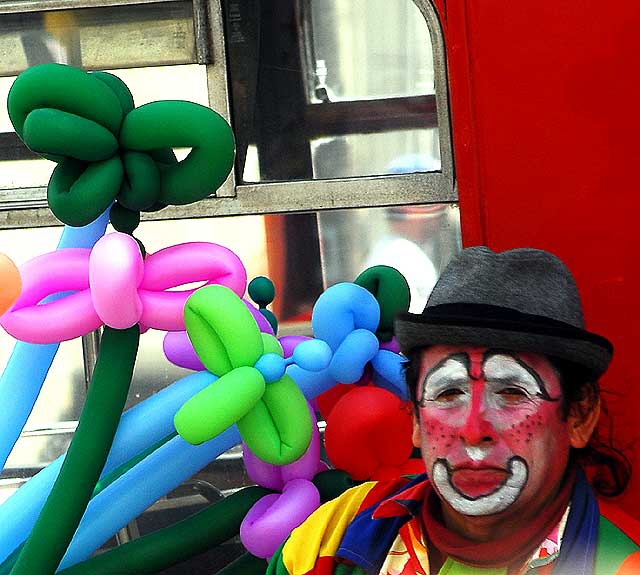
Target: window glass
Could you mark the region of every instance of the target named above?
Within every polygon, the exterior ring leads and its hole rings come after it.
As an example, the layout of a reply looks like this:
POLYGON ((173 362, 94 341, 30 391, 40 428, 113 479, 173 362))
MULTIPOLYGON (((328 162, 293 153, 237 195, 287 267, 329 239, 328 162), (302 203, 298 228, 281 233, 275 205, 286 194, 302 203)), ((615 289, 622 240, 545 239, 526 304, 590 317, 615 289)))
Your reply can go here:
POLYGON ((86 69, 103 69, 146 66, 156 64, 183 64, 195 61, 195 44, 192 20, 192 3, 187 1, 178 2, 35 12, 0 14, 0 76, 15 76, 28 67, 52 61, 66 63, 86 69))
MULTIPOLYGON (((81 339, 76 339, 61 344, 34 408, 25 426, 25 432, 14 448, 0 477, 0 502, 6 498, 25 478, 31 476, 56 458, 66 450, 84 401, 86 390, 81 339)), ((10 256, 16 264, 20 265, 38 255, 55 249, 61 234, 62 227, 12 230, 0 230, 0 251, 10 256)), ((15 345, 15 340, 0 328, 0 374, 4 369, 15 345)))
POLYGON ((254 1, 224 0, 234 125, 238 144, 237 171, 239 179, 246 182, 301 180, 440 170, 440 158, 434 85, 434 64, 429 29, 423 16, 412 0, 276 0, 267 4, 254 1))

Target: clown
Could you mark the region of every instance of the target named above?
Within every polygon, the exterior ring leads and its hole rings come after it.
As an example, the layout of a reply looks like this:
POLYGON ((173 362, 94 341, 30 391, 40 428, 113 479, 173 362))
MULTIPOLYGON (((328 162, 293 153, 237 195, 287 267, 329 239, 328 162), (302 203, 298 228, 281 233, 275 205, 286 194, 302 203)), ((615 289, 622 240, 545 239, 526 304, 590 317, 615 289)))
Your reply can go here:
POLYGON ((629 462, 616 450, 597 451, 593 438, 600 413, 598 381, 610 362, 613 348, 607 339, 585 330, 578 292, 570 272, 558 258, 542 250, 518 249, 496 254, 484 246, 464 249, 442 274, 422 314, 401 313, 396 322, 396 335, 402 351, 408 358, 406 377, 414 407, 413 442, 420 449, 427 473, 410 480, 364 483, 323 506, 295 531, 272 561, 269 572, 296 575, 414 575, 595 575, 640 573, 640 533, 631 531, 632 520, 622 519, 622 530, 605 517, 581 464, 603 463, 609 474, 596 476, 599 495, 621 494, 629 480, 629 462))

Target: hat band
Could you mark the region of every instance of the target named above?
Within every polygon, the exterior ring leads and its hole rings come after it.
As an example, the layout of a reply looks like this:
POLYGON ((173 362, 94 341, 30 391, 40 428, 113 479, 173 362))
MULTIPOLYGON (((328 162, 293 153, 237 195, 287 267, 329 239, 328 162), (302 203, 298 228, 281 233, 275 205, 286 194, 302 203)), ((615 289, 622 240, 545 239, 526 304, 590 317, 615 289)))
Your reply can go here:
POLYGON ((422 314, 403 313, 398 315, 398 321, 403 322, 431 324, 488 328, 535 334, 548 335, 590 342, 612 353, 613 347, 610 341, 601 336, 567 323, 544 316, 524 313, 511 308, 487 304, 467 303, 452 303, 427 306, 422 314))

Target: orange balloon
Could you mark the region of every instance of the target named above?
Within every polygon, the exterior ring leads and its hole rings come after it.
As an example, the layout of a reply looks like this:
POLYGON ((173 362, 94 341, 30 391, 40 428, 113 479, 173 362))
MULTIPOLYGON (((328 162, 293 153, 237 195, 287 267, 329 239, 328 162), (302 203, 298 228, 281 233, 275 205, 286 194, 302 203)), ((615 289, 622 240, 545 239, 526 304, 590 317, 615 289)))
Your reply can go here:
POLYGON ((19 272, 12 260, 4 254, 0 254, 0 316, 15 302, 19 295, 21 290, 21 280, 19 272))

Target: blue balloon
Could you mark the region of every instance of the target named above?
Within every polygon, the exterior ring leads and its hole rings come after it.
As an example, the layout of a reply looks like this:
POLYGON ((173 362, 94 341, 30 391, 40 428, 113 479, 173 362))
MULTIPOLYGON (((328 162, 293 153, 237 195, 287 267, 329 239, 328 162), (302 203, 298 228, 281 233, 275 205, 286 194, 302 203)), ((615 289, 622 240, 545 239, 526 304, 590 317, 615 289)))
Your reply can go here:
MULTIPOLYGON (((116 532, 140 514, 158 499, 176 487, 221 454, 239 443, 241 438, 235 425, 209 441, 197 446, 189 444, 179 437, 175 437, 147 457, 108 486, 91 501, 76 533, 58 569, 63 569, 87 558, 116 532)), ((293 377, 307 399, 311 400, 336 384, 327 372, 308 372, 293 364, 286 372, 293 377)), ((188 377, 207 375, 213 377, 209 372, 199 372, 188 377)), ((177 401, 173 406, 174 413, 183 403, 177 401)), ((146 431, 144 422, 138 422, 139 426, 146 431)))
POLYGON ((380 319, 380 311, 378 302, 370 292, 361 286, 351 283, 346 282, 332 285, 319 297, 314 306, 312 314, 312 326, 314 337, 323 340, 335 351, 346 336, 356 329, 365 329, 375 333, 380 319))
POLYGON ((271 383, 280 380, 285 373, 286 365, 286 360, 276 353, 268 353, 261 356, 255 364, 254 366, 262 375, 267 383, 271 383))
POLYGON ((335 380, 341 383, 354 383, 362 377, 366 364, 375 356, 379 349, 379 343, 375 334, 370 331, 363 329, 357 329, 348 334, 336 350, 333 356, 329 370, 335 380))
POLYGON ((286 372, 295 382, 309 401, 336 385, 337 383, 331 374, 329 368, 318 372, 313 372, 305 370, 296 365, 291 365, 286 372))
POLYGON ((158 499, 176 487, 211 461, 240 442, 240 435, 235 424, 216 437, 200 445, 190 445, 179 437, 175 437, 148 456, 98 494, 89 504, 76 533, 58 569, 64 569, 87 558, 116 532, 140 514, 158 499))
POLYGON ((371 361, 374 372, 373 379, 375 384, 393 393, 405 402, 408 398, 408 391, 405 378, 404 365, 407 360, 403 356, 388 350, 380 350, 371 361))
MULTIPOLYGON (((213 374, 204 371, 188 375, 162 390, 124 413, 115 436, 102 476, 106 475, 151 445, 175 431, 173 420, 176 412, 187 400, 217 379, 213 374)), ((61 456, 20 487, 15 493, 0 506, 0 525, 10 526, 10 529, 0 529, 0 562, 4 561, 28 536, 45 502, 59 472, 64 456, 61 456)))
POLYGON ((318 339, 311 339, 299 343, 295 348, 292 355, 293 361, 304 370, 317 372, 326 369, 330 364, 332 357, 332 351, 328 344, 322 340, 318 339))
MULTIPOLYGON (((0 472, 4 467, 5 463, 17 440, 31 412, 60 344, 35 344, 17 341, 0 380, 0 398, 4 399, 0 419, 0 472)), ((58 249, 69 248, 91 248, 104 233, 108 222, 108 210, 93 222, 80 228, 65 226, 58 244, 58 249)), ((66 294, 55 294, 44 301, 51 301, 59 298, 66 294)))

